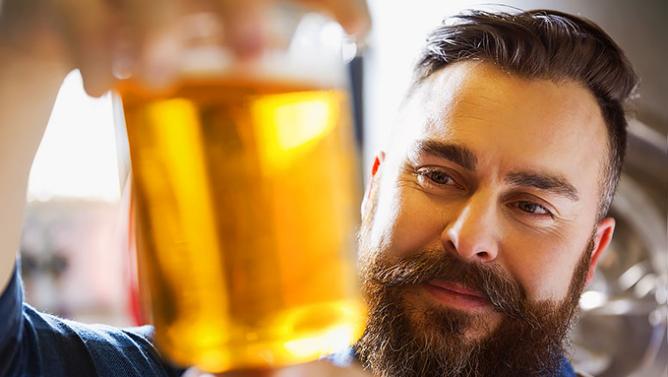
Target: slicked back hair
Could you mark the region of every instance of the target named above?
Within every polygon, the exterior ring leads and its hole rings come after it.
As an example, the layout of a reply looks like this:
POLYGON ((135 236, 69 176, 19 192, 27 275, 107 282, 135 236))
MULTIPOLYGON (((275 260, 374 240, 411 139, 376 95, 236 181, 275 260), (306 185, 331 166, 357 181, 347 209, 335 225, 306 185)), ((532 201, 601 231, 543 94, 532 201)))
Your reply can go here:
POLYGON ((476 10, 466 12, 448 19, 430 34, 416 67, 413 88, 418 86, 437 70, 454 63, 464 61, 482 61, 489 62, 510 73, 527 79, 571 80, 582 84, 591 91, 597 100, 607 127, 609 155, 601 176, 601 197, 599 202, 598 219, 605 217, 609 211, 620 176, 626 147, 626 120, 623 106, 637 85, 637 77, 622 50, 601 28, 587 19, 554 10, 534 10, 517 13, 494 13, 476 10))

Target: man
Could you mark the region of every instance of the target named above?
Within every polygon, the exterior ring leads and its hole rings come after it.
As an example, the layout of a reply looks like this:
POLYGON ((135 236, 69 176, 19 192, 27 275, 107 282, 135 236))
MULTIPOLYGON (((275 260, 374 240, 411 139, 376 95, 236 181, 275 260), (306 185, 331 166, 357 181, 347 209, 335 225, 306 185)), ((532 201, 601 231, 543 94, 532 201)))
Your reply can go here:
MULTIPOLYGON (((574 376, 565 356, 564 341, 583 288, 591 278, 598 260, 609 244, 614 230, 614 220, 606 217, 619 176, 624 152, 626 125, 622 105, 635 86, 636 78, 622 52, 604 32, 588 21, 555 11, 532 11, 513 15, 476 12, 461 15, 432 33, 416 70, 415 80, 402 107, 390 145, 375 158, 363 205, 360 235, 360 263, 364 290, 371 312, 366 332, 351 352, 332 356, 338 364, 357 359, 368 372, 380 376, 574 376)), ((165 367, 145 337, 137 333, 87 327, 47 317, 28 308, 17 307, 20 288, 15 278, 0 300, 14 307, 0 306, 0 316, 16 323, 24 317, 24 339, 18 344, 7 340, 16 334, 0 332, 0 374, 17 375, 66 369, 73 358, 90 363, 82 366, 100 375, 132 375, 140 367, 156 376, 177 373, 165 367), (45 352, 44 347, 62 347, 61 355, 45 352), (104 359, 104 351, 115 356, 104 359)), ((348 375, 355 370, 333 369, 319 364, 301 370, 302 375, 348 375)))
POLYGON ((563 345, 584 286, 592 277, 597 261, 611 240, 615 223, 607 215, 619 176, 624 153, 626 124, 622 105, 636 84, 636 77, 620 49, 601 29, 586 20, 559 12, 538 10, 511 15, 474 12, 462 15, 432 32, 417 67, 414 83, 405 100, 390 148, 376 158, 364 204, 360 244, 364 289, 372 311, 366 333, 355 349, 365 367, 381 376, 570 376, 563 345))

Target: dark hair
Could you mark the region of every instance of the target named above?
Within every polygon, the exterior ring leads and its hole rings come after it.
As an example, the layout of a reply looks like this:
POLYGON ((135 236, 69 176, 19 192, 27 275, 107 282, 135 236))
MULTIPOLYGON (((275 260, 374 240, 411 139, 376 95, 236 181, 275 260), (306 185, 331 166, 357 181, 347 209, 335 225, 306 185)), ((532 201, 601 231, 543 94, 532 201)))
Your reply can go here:
POLYGON ((627 123, 624 114, 623 103, 627 100, 637 84, 637 78, 629 62, 620 48, 604 31, 590 20, 553 10, 533 10, 515 14, 490 12, 474 10, 447 19, 429 35, 426 45, 415 69, 414 88, 439 69, 455 62, 471 60, 488 61, 513 74, 530 79, 569 80, 580 82, 590 89, 596 98, 607 126, 609 159, 605 165, 601 183, 602 195, 600 200, 598 218, 604 217, 609 210, 620 175, 625 152, 627 123))

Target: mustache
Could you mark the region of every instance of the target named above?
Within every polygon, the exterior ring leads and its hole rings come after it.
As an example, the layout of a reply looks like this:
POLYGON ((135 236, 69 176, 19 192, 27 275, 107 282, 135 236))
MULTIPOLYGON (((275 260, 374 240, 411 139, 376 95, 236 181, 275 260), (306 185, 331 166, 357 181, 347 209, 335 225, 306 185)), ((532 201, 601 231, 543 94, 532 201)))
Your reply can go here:
POLYGON ((363 279, 366 285, 370 283, 388 288, 393 288, 397 289, 425 284, 432 280, 442 280, 462 284, 483 294, 494 309, 512 319, 523 320, 529 320, 526 309, 529 305, 525 291, 521 285, 497 265, 488 265, 475 262, 466 262, 449 252, 438 250, 424 250, 391 264, 378 260, 368 263, 362 270, 363 279))

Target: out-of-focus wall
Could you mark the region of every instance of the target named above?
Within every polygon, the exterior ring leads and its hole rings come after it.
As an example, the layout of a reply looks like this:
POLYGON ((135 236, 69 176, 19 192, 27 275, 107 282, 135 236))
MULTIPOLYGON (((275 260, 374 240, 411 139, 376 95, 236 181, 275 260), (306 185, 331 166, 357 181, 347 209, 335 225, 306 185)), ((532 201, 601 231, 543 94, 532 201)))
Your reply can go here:
POLYGON ((101 323, 123 326, 132 324, 127 310, 128 300, 128 254, 123 250, 121 230, 118 225, 119 207, 117 203, 77 199, 53 199, 45 202, 32 201, 28 206, 24 228, 21 252, 23 276, 27 302, 46 312, 89 323, 101 323))
POLYGON ((366 122, 368 126, 365 137, 367 144, 365 155, 367 166, 375 151, 382 146, 393 122, 401 100, 410 81, 412 66, 427 34, 445 18, 466 9, 493 9, 513 11, 513 8, 525 9, 550 8, 577 14, 591 19, 604 28, 622 46, 641 78, 638 97, 634 102, 635 116, 641 121, 661 134, 665 140, 668 130, 668 78, 665 68, 668 56, 668 0, 641 0, 637 1, 615 0, 510 0, 498 2, 486 2, 466 0, 416 0, 412 1, 390 0, 369 0, 374 24, 368 53, 366 57, 366 122), (505 6, 488 5, 492 3, 501 3, 505 6))
POLYGON ((76 320, 126 326, 131 323, 128 307, 128 255, 123 243, 125 233, 123 214, 120 208, 120 193, 115 142, 115 134, 110 97, 92 98, 84 93, 79 72, 73 71, 65 80, 59 92, 48 126, 32 167, 29 184, 28 205, 24 226, 21 250, 23 275, 27 302, 41 310, 76 320))

